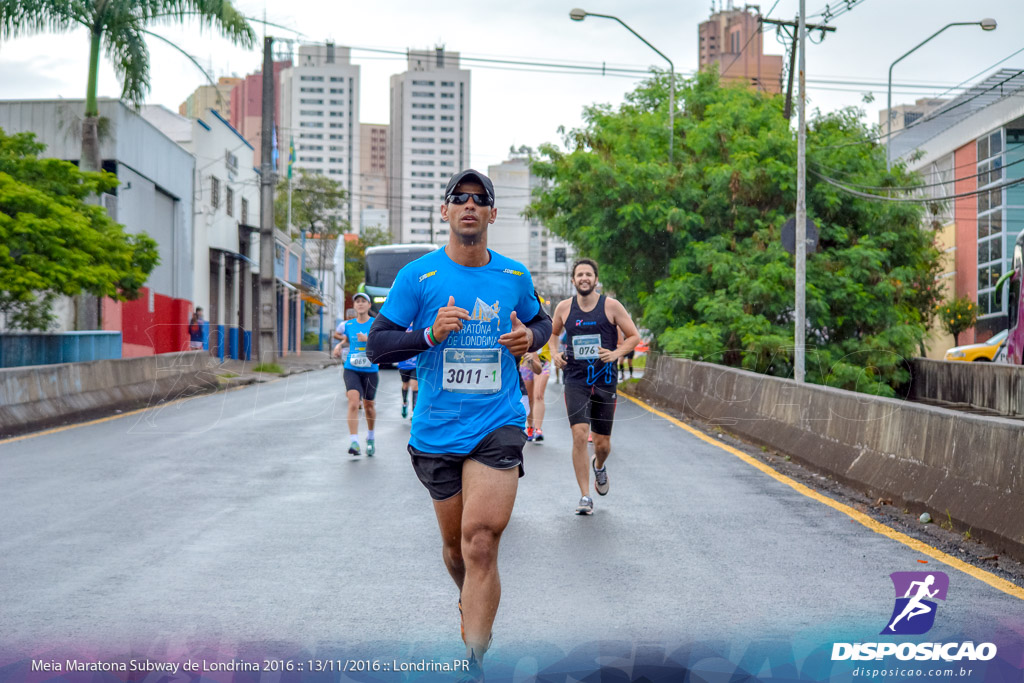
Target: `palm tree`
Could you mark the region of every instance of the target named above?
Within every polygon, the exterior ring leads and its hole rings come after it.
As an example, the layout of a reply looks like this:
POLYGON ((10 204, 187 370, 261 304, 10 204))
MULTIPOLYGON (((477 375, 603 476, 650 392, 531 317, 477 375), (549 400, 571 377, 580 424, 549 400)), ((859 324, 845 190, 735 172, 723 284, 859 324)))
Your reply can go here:
POLYGON ((243 16, 226 0, 0 0, 0 38, 8 39, 48 32, 66 32, 78 25, 88 28, 90 35, 90 52, 85 114, 82 126, 82 149, 80 166, 83 170, 98 171, 101 166, 98 131, 97 78, 101 47, 114 66, 114 70, 122 84, 122 99, 135 108, 139 108, 150 88, 150 72, 149 54, 144 38, 148 25, 155 23, 180 23, 190 16, 198 17, 202 24, 216 27, 226 38, 243 47, 251 47, 256 39, 256 34, 243 16))

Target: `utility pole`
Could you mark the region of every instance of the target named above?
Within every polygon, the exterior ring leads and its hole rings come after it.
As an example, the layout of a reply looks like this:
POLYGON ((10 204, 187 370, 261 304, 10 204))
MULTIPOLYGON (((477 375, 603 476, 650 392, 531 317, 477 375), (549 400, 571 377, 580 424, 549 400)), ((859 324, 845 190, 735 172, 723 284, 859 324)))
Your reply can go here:
MULTIPOLYGON (((799 21, 788 21, 763 18, 759 18, 761 23, 774 25, 785 28, 786 34, 793 42, 790 52, 788 82, 784 112, 784 116, 788 121, 792 113, 792 102, 794 75, 797 47, 797 43, 796 36, 792 35, 788 29, 797 29, 799 21)), ((823 32, 833 32, 837 29, 831 26, 815 24, 805 24, 805 31, 812 30, 819 30, 823 32)))
POLYGON ((274 263, 275 240, 274 235, 274 170, 272 161, 274 121, 274 69, 272 53, 273 37, 265 37, 262 82, 261 164, 260 202, 261 206, 260 229, 260 283, 259 326, 256 357, 260 363, 276 358, 276 324, 277 320, 274 263))
POLYGON ((800 0, 798 33, 799 53, 798 143, 797 156, 797 184, 795 254, 796 258, 795 275, 795 332, 794 377, 797 382, 805 382, 806 290, 806 122, 805 118, 806 98, 806 63, 805 59, 806 45, 805 0, 800 0))
MULTIPOLYGON (((806 23, 805 0, 800 0, 797 22, 763 19, 763 23, 796 28, 797 32, 793 47, 794 51, 799 50, 799 95, 797 101, 798 118, 797 153, 797 185, 795 243, 795 282, 794 379, 801 383, 805 381, 806 319, 806 134, 806 34, 809 29, 834 32, 834 27, 806 23)), ((789 98, 787 94, 786 115, 787 120, 790 112, 789 98)), ((791 53, 790 87, 792 87, 793 62, 791 53)))
POLYGON ((784 111, 784 117, 786 121, 790 120, 792 112, 792 100, 797 47, 795 39, 794 38, 790 53, 788 79, 784 111))
POLYGON ((434 209, 432 204, 430 208, 429 219, 430 239, 430 243, 433 244, 434 242, 434 209))

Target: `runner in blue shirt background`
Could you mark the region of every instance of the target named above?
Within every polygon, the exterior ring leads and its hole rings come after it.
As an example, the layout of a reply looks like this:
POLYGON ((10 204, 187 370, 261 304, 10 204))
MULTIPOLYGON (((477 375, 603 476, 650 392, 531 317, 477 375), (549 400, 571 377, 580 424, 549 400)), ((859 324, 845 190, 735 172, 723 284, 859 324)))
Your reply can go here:
POLYGON ((411 388, 412 394, 411 406, 414 414, 418 396, 418 383, 416 367, 416 356, 412 358, 401 361, 397 365, 402 383, 401 387, 402 403, 401 415, 404 419, 409 415, 409 391, 411 388))
POLYGON ((440 218, 450 223, 451 240, 444 249, 428 254, 402 268, 370 333, 367 353, 374 362, 395 362, 419 354, 416 364, 421 395, 413 418, 409 448, 414 470, 431 495, 442 538, 444 563, 459 590, 463 634, 473 678, 482 680, 481 660, 488 647, 501 593, 497 556, 500 537, 510 519, 522 470, 525 417, 517 367, 520 355, 543 346, 551 332, 551 320, 541 308, 529 273, 522 264, 487 249, 487 230, 497 216, 493 183, 485 175, 469 169, 453 176, 446 187, 440 218))
POLYGON ((370 304, 369 296, 361 291, 353 295, 353 306, 356 311, 356 318, 347 320, 339 324, 333 338, 342 340, 342 344, 348 347, 344 365, 344 378, 348 403, 347 421, 350 433, 350 446, 347 452, 354 456, 360 455, 358 432, 360 400, 362 403, 367 425, 366 450, 367 456, 373 456, 375 452, 375 397, 379 380, 379 366, 371 362, 366 353, 366 345, 373 318, 369 316, 370 304))

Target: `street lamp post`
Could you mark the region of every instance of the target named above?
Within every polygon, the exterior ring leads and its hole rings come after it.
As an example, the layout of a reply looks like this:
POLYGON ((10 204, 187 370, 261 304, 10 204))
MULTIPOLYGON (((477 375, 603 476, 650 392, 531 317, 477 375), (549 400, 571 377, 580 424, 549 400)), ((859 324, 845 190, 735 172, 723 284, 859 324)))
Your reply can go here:
POLYGON ((604 14, 593 13, 577 8, 570 11, 570 18, 575 21, 582 21, 588 16, 598 17, 611 19, 619 23, 669 63, 670 67, 670 97, 669 120, 669 160, 671 165, 673 158, 674 120, 674 64, 670 59, 620 19, 616 16, 604 14))
POLYGON ((980 21, 970 22, 954 22, 948 24, 902 55, 891 64, 888 74, 887 115, 886 146, 887 171, 891 167, 890 144, 891 140, 892 104, 892 71, 896 64, 949 28, 955 26, 966 26, 975 25, 979 26, 985 31, 995 30, 997 26, 997 21, 989 17, 980 21))

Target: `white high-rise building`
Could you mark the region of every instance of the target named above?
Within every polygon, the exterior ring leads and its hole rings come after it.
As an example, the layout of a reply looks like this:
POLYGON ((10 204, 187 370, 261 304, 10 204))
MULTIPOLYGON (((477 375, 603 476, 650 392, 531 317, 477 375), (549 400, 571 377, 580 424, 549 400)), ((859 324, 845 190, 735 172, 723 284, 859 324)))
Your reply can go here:
POLYGON ((564 240, 551 234, 538 220, 523 217, 523 213, 531 201, 532 191, 544 181, 531 172, 527 158, 515 155, 510 159, 488 167, 487 173, 495 187, 497 218, 488 230, 488 247, 525 265, 530 271, 537 289, 546 298, 557 300, 568 297, 572 292, 570 270, 575 251, 564 240))
POLYGON ((359 225, 360 130, 359 114, 360 67, 350 63, 350 48, 328 44, 300 45, 295 65, 280 72, 281 133, 279 137, 283 142, 283 148, 279 150, 279 173, 285 178, 289 155, 288 140, 294 145, 295 159, 292 169, 303 169, 322 174, 340 183, 350 198, 343 215, 354 231, 359 225))
POLYGON ((391 76, 391 108, 389 134, 389 221, 393 239, 397 242, 445 243, 448 239, 448 226, 440 220, 439 209, 447 181, 455 172, 468 167, 470 156, 469 140, 470 122, 470 71, 459 69, 459 54, 439 47, 434 50, 409 51, 407 72, 391 76))

